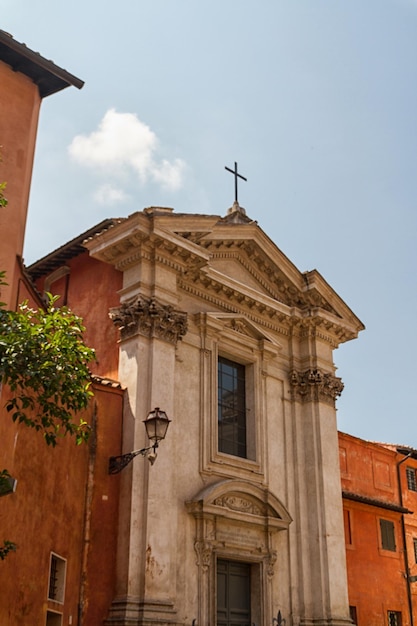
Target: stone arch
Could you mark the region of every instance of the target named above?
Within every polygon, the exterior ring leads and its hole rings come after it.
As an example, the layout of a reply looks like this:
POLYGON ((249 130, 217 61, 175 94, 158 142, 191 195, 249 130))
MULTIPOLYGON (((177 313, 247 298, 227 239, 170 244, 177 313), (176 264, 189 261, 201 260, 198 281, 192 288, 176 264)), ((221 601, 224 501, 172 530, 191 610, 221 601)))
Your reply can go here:
POLYGON ((218 517, 238 521, 245 524, 260 526, 268 526, 271 531, 287 529, 292 520, 291 516, 281 501, 265 487, 261 487, 244 481, 234 480, 222 480, 204 488, 187 503, 188 510, 195 515, 202 516, 218 517))

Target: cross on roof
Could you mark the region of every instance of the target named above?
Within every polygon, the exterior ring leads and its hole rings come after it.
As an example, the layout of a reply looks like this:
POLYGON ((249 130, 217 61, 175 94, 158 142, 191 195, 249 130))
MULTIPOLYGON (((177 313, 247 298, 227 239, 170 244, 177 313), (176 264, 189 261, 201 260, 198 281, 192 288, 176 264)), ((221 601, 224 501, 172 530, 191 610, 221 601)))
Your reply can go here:
POLYGON ((235 162, 234 165, 234 170, 231 169, 226 166, 225 165, 225 169, 233 174, 235 178, 235 203, 239 204, 238 203, 238 180, 236 179, 240 178, 245 181, 248 179, 238 173, 238 169, 237 162, 235 162))

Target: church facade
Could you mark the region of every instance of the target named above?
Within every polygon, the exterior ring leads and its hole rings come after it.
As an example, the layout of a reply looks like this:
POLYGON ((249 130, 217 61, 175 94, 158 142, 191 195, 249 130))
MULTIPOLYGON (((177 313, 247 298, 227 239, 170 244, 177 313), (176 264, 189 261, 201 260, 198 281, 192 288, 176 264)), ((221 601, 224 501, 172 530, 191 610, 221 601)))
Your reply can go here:
POLYGON ((166 439, 161 444, 154 465, 138 458, 121 472, 117 556, 116 589, 106 624, 129 624, 264 625, 283 619, 290 625, 340 626, 351 623, 349 616, 335 403, 344 385, 336 375, 332 351, 343 342, 354 338, 364 326, 316 271, 301 274, 236 202, 226 216, 177 214, 171 209, 155 207, 134 214, 84 242, 92 259, 112 266, 123 275, 119 305, 110 309, 110 317, 120 333, 118 379, 126 391, 123 424, 123 453, 148 446, 142 422, 151 408, 160 407, 172 419, 166 439))

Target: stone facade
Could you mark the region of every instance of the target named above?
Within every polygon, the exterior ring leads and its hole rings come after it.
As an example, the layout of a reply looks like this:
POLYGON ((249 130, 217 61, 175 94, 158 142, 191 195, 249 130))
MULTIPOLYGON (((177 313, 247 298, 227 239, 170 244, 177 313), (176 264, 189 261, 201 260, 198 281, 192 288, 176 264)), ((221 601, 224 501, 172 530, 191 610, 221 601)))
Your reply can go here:
POLYGON ((124 413, 123 452, 129 452, 148 445, 142 423, 151 407, 162 407, 172 420, 166 440, 161 443, 155 465, 137 459, 122 471, 118 541, 116 593, 106 624, 212 625, 219 622, 219 564, 246 564, 250 583, 250 623, 267 626, 280 611, 289 626, 342 626, 349 623, 335 403, 344 386, 335 373, 332 351, 345 341, 355 338, 364 326, 316 271, 301 273, 236 203, 225 217, 173 213, 172 209, 154 207, 134 214, 86 242, 90 255, 124 273, 120 306, 111 308, 110 315, 120 332, 119 379, 127 391, 124 413), (217 407, 219 382, 218 363, 222 359, 241 368, 245 382, 245 453, 227 453, 221 450, 217 407))

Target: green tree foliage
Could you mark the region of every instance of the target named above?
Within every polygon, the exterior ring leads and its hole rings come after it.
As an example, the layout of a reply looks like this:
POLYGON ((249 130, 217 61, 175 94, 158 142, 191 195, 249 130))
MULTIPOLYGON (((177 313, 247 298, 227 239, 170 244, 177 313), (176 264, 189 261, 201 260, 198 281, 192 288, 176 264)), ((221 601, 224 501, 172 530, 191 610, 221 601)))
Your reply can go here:
MULTIPOLYGON (((37 310, 30 307, 27 302, 22 303, 16 311, 7 310, 4 303, 0 302, 0 384, 9 386, 11 393, 5 405, 13 420, 42 432, 47 445, 55 446, 59 437, 68 434, 73 435, 78 444, 88 440, 89 426, 84 420, 75 421, 75 414, 86 407, 91 396, 89 364, 95 357, 95 352, 84 344, 83 337, 84 327, 81 319, 66 307, 56 308, 55 303, 57 298, 49 294, 46 306, 37 310)), ((0 560, 4 560, 9 553, 16 550, 16 543, 6 540, 0 546, 0 560)), ((0 471, 0 492, 7 490, 11 474, 5 469, 0 471)), ((8 201, 4 194, 6 183, 0 183, 0 208, 6 208, 8 201)), ((0 286, 4 283, 5 273, 0 270, 0 286)))
POLYGON ((74 435, 78 444, 87 440, 89 433, 88 425, 81 419, 77 424, 73 414, 85 408, 92 394, 90 390, 90 375, 88 364, 94 359, 95 351, 85 345, 82 336, 85 329, 80 318, 74 314, 66 307, 55 308, 56 297, 49 295, 46 309, 34 310, 25 301, 15 312, 0 308, 0 375, 4 384, 8 385, 13 393, 5 405, 13 420, 42 432, 47 444, 55 447, 58 437, 67 434, 74 435))
MULTIPOLYGON (((84 420, 75 421, 75 413, 86 408, 91 395, 89 364, 95 357, 95 352, 84 344, 83 337, 84 327, 81 319, 65 307, 55 308, 56 297, 49 294, 45 309, 33 310, 26 301, 15 311, 6 310, 4 303, 0 302, 0 384, 7 385, 11 391, 6 407, 14 421, 41 431, 47 444, 55 447, 58 437, 68 434, 73 435, 78 444, 88 440, 89 426, 84 420)), ((4 560, 10 552, 16 550, 16 544, 6 539, 0 547, 0 560, 4 560)), ((5 469, 0 472, 0 491, 7 488, 11 474, 5 469)), ((8 201, 4 194, 6 183, 0 183, 0 208, 6 208, 8 201)), ((0 286, 4 283, 5 273, 0 270, 0 286)))
POLYGON ((6 187, 6 183, 2 182, 4 183, 0 183, 0 206, 1 208, 5 208, 7 206, 8 202, 4 195, 4 191, 6 187))

